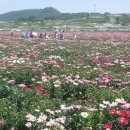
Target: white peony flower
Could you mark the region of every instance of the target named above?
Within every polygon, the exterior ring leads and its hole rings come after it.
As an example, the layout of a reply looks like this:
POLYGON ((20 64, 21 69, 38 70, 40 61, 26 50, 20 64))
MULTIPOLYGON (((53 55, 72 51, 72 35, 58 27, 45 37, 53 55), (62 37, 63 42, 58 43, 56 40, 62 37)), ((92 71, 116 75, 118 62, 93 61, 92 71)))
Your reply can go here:
POLYGON ((26 127, 30 128, 32 126, 31 122, 27 122, 25 125, 26 127))
POLYGON ((36 117, 30 114, 27 114, 26 119, 28 121, 32 121, 33 123, 36 119, 36 117))
POLYGON ((87 118, 89 114, 86 112, 81 112, 81 116, 84 118, 87 118))
POLYGON ((42 123, 46 121, 47 117, 46 115, 40 115, 38 119, 37 120, 38 123, 42 123))

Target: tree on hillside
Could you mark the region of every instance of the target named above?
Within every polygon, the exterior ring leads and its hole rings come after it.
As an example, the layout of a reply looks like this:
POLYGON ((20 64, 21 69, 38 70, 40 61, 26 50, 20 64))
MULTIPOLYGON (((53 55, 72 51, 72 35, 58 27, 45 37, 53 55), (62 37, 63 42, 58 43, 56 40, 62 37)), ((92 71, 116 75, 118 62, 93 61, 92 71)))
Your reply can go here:
POLYGON ((130 15, 124 13, 124 14, 121 15, 120 20, 121 24, 124 26, 130 24, 130 15))

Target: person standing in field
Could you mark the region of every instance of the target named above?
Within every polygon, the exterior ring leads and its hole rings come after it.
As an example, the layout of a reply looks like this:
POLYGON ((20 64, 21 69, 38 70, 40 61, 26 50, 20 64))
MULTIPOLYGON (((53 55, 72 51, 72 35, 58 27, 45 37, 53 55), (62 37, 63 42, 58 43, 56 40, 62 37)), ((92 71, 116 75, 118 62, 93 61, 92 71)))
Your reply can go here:
POLYGON ((28 37, 27 33, 22 33, 21 36, 23 38, 27 38, 28 37))
POLYGON ((75 34, 73 34, 73 39, 77 39, 77 35, 75 34))
POLYGON ((47 33, 45 33, 44 36, 46 39, 49 39, 49 35, 48 37, 47 33))
POLYGON ((39 35, 35 32, 30 32, 30 37, 32 38, 36 37, 35 38, 39 35))
POLYGON ((41 38, 43 38, 43 33, 40 33, 39 38, 43 39, 41 38))
POLYGON ((57 39, 58 39, 58 33, 56 31, 54 34, 54 38, 57 39))
POLYGON ((11 32, 11 37, 15 36, 14 35, 14 32, 11 32))
POLYGON ((60 36, 60 40, 63 40, 64 38, 64 36, 61 32, 60 36))

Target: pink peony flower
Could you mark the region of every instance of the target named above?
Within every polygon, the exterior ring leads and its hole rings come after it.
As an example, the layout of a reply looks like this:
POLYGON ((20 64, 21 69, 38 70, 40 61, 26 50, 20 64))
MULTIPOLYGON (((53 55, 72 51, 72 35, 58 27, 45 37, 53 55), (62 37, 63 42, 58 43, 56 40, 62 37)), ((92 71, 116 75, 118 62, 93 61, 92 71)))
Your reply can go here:
POLYGON ((35 86, 35 92, 37 93, 41 93, 39 92, 43 91, 43 88, 39 86, 37 86, 36 88, 35 86))
POLYGON ((120 110, 116 113, 119 115, 124 117, 125 115, 126 117, 127 112, 124 110, 120 110))
POLYGON ((7 81, 7 84, 14 84, 15 82, 15 80, 11 80, 7 81))
POLYGON ((112 124, 110 123, 106 123, 103 127, 105 129, 109 129, 107 128, 111 129, 112 128, 112 124))
POLYGON ((44 93, 46 94, 42 94, 43 97, 48 97, 48 94, 44 93))
POLYGON ((122 125, 127 125, 129 121, 128 119, 123 117, 119 117, 118 119, 118 123, 122 125))

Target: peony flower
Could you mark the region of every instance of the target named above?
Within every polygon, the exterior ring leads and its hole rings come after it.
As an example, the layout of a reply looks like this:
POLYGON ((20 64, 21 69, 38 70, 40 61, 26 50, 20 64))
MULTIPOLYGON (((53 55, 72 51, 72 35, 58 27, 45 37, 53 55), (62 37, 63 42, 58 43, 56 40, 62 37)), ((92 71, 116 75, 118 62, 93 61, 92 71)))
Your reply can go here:
POLYGON ((37 80, 34 78, 30 79, 34 82, 37 80))
POLYGON ((19 84, 18 86, 21 88, 25 88, 28 87, 24 84, 19 84))
POLYGON ((128 103, 121 105, 121 107, 125 109, 126 109, 130 108, 130 104, 128 103))
POLYGON ((60 87, 61 83, 59 80, 57 80, 53 82, 55 87, 60 87))
POLYGON ((65 116, 61 116, 63 117, 56 118, 56 121, 60 123, 64 124, 66 120, 66 117, 65 116))
POLYGON ((19 84, 18 86, 25 91, 29 90, 28 89, 27 85, 23 84, 19 84))
POLYGON ((116 115, 117 114, 116 110, 109 110, 109 114, 112 115, 116 115))
POLYGON ((28 121, 32 121, 33 123, 36 119, 36 117, 30 114, 27 114, 26 119, 28 121))
POLYGON ((43 128, 45 129, 40 129, 43 130, 51 130, 48 128, 43 128))
POLYGON ((0 127, 4 125, 5 123, 6 122, 2 119, 0 119, 0 127))
POLYGON ((37 86, 36 88, 35 86, 35 92, 37 93, 41 93, 39 92, 43 91, 43 88, 39 86, 37 86))
POLYGON ((81 114, 80 114, 83 118, 87 118, 89 114, 86 112, 81 112, 81 114))
POLYGON ((43 97, 48 97, 48 94, 44 93, 46 94, 42 94, 43 97))
POLYGON ((127 112, 124 110, 120 110, 116 113, 119 115, 124 117, 125 115, 126 117, 127 112))
POLYGON ((127 117, 130 118, 130 110, 128 111, 127 112, 127 117))
POLYGON ((49 82, 49 81, 46 76, 42 76, 42 82, 49 82))
POLYGON ((113 103, 109 104, 110 107, 114 107, 118 105, 118 102, 111 102, 113 103))
POLYGON ((40 112, 40 110, 39 109, 35 109, 35 112, 40 112))
POLYGON ((98 110, 94 108, 87 108, 88 111, 93 112, 98 110))
POLYGON ((94 100, 95 99, 88 99, 87 102, 92 103, 94 100))
POLYGON ((44 115, 41 114, 37 120, 38 123, 41 123, 46 122, 47 117, 48 116, 44 115))
POLYGON ((7 81, 7 84, 14 84, 15 82, 15 80, 11 80, 7 81))
POLYGON ((55 125, 55 120, 52 119, 46 123, 46 126, 51 126, 55 125))
POLYGON ((49 109, 46 109, 46 112, 50 113, 51 115, 55 115, 55 112, 49 109))
POLYGON ((100 104, 98 105, 102 108, 106 108, 108 107, 103 104, 100 104))
POLYGON ((103 104, 108 105, 111 103, 108 101, 103 101, 103 104))
POLYGON ((127 125, 129 121, 128 119, 123 117, 119 117, 118 119, 118 123, 122 125, 127 125))
POLYGON ((111 129, 112 128, 112 124, 111 123, 107 123, 102 127, 105 129, 111 129))
POLYGON ((30 128, 32 126, 31 122, 27 122, 25 125, 26 127, 30 128))
POLYGON ((74 105, 76 106, 73 106, 79 110, 83 107, 80 105, 74 105))
POLYGON ((61 107, 61 110, 66 110, 67 107, 63 104, 59 107, 61 107))
POLYGON ((126 102, 122 97, 121 99, 117 98, 115 101, 121 104, 126 104, 126 102))
POLYGON ((111 80, 106 77, 103 77, 104 84, 105 83, 111 82, 109 81, 111 80))

